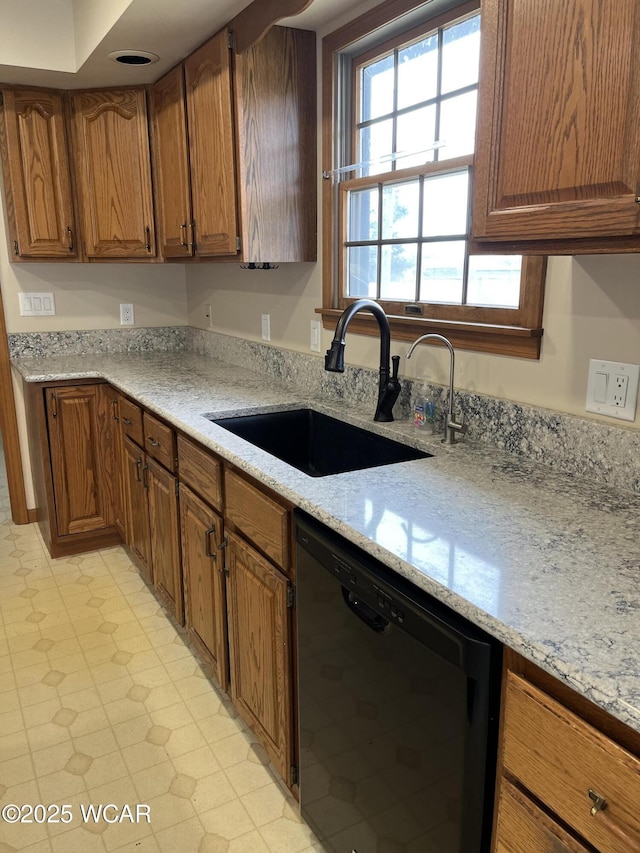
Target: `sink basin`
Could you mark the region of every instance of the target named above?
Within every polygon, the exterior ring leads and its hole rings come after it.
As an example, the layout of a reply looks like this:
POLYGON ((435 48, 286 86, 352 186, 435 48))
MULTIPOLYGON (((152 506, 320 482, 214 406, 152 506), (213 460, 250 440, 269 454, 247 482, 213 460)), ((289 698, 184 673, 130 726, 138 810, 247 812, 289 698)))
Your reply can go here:
POLYGON ((208 418, 213 422, 311 476, 318 477, 429 457, 433 455, 310 409, 301 409, 218 419, 208 418))

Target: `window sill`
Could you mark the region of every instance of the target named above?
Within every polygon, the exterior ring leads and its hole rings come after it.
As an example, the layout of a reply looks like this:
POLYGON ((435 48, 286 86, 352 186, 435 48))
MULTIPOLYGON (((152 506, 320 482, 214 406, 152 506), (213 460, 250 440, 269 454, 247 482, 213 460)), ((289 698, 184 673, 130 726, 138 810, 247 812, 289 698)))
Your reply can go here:
MULTIPOLYGON (((516 326, 495 325, 417 318, 389 315, 392 339, 412 342, 421 335, 433 332, 446 336, 455 348, 539 360, 543 328, 527 328, 516 326)), ((357 334, 377 337, 379 333, 378 325, 374 317, 367 312, 362 312, 354 317, 349 325, 349 329, 357 334)), ((335 309, 325 309, 319 308, 315 311, 323 317, 323 328, 333 330, 342 311, 335 309)))

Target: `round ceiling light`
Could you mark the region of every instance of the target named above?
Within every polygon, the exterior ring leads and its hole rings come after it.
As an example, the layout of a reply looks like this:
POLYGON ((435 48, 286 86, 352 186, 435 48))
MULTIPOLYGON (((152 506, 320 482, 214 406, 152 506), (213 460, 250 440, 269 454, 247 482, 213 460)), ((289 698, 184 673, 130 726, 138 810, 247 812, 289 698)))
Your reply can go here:
POLYGON ((112 61, 127 65, 145 65, 157 62, 160 59, 158 55, 147 51, 139 50, 117 50, 109 53, 108 56, 112 61))

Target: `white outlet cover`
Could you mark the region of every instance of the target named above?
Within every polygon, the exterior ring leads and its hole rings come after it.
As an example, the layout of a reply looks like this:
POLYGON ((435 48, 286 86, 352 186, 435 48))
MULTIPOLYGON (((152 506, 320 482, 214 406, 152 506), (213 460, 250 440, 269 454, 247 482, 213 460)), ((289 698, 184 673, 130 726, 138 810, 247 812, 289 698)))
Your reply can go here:
POLYGON ((24 293, 20 292, 19 297, 20 316, 51 316, 55 315, 55 302, 53 293, 24 293))
POLYGON ((588 386, 585 410, 610 417, 630 421, 635 421, 638 388, 640 377, 640 365, 631 364, 592 359, 589 364, 588 386), (627 388, 625 406, 618 405, 614 402, 616 387, 616 376, 627 377, 627 388))
POLYGON ((310 320, 310 350, 313 352, 321 352, 321 322, 318 320, 310 320))
POLYGON ((134 325, 134 308, 133 304, 125 303, 120 303, 120 325, 134 325))
POLYGON ((262 341, 270 341, 270 314, 261 314, 261 319, 262 341))

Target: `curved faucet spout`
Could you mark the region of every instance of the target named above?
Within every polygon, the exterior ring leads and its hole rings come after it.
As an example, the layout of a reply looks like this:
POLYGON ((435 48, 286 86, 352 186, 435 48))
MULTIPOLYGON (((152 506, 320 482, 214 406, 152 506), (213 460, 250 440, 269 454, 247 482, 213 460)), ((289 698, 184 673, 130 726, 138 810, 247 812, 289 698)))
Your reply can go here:
POLYGON ((449 339, 442 335, 437 333, 428 333, 421 336, 412 343, 405 358, 410 359, 416 346, 423 341, 428 339, 437 340, 443 343, 449 349, 450 357, 449 396, 447 422, 445 428, 445 439, 448 443, 452 444, 456 442, 456 433, 466 434, 467 429, 467 425, 462 422, 456 422, 454 415, 454 387, 455 353, 454 349, 449 339))
POLYGON ((390 367, 390 329, 387 317, 382 307, 375 301, 368 299, 360 299, 350 304, 343 312, 338 320, 332 343, 325 356, 325 370, 333 372, 344 372, 344 358, 345 338, 348 326, 354 315, 362 310, 369 310, 376 318, 380 331, 380 354, 378 402, 374 417, 375 421, 386 422, 393 421, 392 408, 400 392, 400 384, 397 377, 399 364, 399 356, 393 356, 393 376, 390 367))

